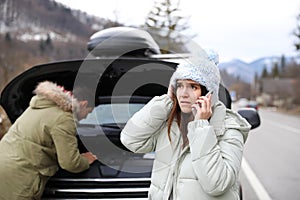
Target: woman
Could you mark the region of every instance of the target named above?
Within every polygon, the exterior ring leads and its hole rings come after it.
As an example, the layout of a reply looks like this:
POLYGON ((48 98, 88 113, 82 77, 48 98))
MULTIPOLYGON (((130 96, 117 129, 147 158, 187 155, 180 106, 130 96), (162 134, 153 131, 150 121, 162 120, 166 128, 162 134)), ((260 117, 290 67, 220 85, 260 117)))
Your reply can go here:
POLYGON ((121 141, 130 150, 137 153, 142 153, 155 152, 155 158, 152 173, 150 190, 148 195, 149 199, 162 200, 188 200, 199 199, 211 200, 216 199, 235 200, 239 199, 238 180, 242 157, 243 147, 249 131, 250 127, 246 120, 236 113, 226 108, 223 103, 218 100, 218 92, 220 80, 219 72, 217 66, 207 58, 202 58, 195 63, 187 62, 179 65, 171 78, 168 93, 159 97, 155 97, 129 120, 121 134, 121 141), (205 96, 209 90, 211 94, 205 96))
POLYGON ((74 110, 78 120, 85 118, 92 109, 85 94, 88 94, 82 89, 76 89, 75 93, 76 99, 73 96, 71 92, 64 90, 64 88, 46 80, 38 84, 35 90, 36 95, 31 100, 29 106, 10 128, 0 142, 0 199, 7 200, 40 199, 44 190, 45 185, 48 179, 55 174, 59 167, 71 172, 76 173, 81 172, 88 169, 90 165, 97 159, 96 156, 89 152, 81 154, 79 152, 76 135, 76 129, 72 112, 74 110))

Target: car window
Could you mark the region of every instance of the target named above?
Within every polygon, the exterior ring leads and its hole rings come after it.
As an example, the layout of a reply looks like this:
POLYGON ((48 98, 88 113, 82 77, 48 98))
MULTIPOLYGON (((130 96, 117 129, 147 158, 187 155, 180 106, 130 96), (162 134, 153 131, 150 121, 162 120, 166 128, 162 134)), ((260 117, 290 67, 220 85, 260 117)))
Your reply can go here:
POLYGON ((96 107, 95 108, 86 118, 80 121, 80 124, 98 125, 115 124, 125 124, 133 115, 135 113, 141 109, 145 104, 141 103, 114 103, 112 104, 101 104, 96 107))
MULTIPOLYGON (((93 152, 98 157, 102 164, 101 173, 108 173, 103 171, 107 167, 117 170, 116 173, 124 172, 139 173, 151 173, 153 162, 155 156, 154 152, 144 154, 142 153, 133 153, 123 149, 118 136, 120 127, 123 127, 131 117, 145 105, 145 103, 131 103, 110 103, 98 105, 87 117, 87 118, 80 121, 80 125, 78 131, 81 140, 85 146, 89 147, 89 150, 93 152), (84 125, 93 125, 112 128, 114 129, 104 129, 100 130, 96 128, 91 128, 84 125)), ((111 176, 119 176, 117 173, 111 176)))

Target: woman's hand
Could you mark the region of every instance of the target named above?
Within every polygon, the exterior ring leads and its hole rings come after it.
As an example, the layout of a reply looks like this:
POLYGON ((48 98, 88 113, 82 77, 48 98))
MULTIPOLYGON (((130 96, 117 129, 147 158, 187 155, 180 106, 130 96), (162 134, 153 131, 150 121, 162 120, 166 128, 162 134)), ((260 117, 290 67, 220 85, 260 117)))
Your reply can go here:
POLYGON ((211 99, 212 95, 210 94, 207 96, 201 96, 196 100, 195 104, 192 105, 192 110, 194 110, 193 112, 194 116, 194 120, 204 119, 208 119, 207 120, 211 117, 212 113, 211 104, 211 99))

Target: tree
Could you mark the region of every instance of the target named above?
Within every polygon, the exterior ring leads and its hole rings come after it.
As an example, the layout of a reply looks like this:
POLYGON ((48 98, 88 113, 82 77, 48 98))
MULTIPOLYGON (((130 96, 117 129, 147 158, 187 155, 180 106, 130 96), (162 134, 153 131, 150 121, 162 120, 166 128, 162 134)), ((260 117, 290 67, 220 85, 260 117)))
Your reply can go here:
POLYGON ((268 77, 268 72, 266 68, 266 66, 264 66, 261 77, 264 78, 268 77))
POLYGON ((47 37, 45 43, 46 45, 52 47, 52 40, 49 33, 47 33, 47 37))
POLYGON ((145 26, 151 28, 149 31, 152 35, 161 48, 163 53, 176 52, 186 52, 183 46, 184 46, 185 40, 183 36, 181 35, 183 31, 187 30, 189 28, 188 23, 188 17, 181 16, 181 11, 179 8, 180 0, 156 0, 154 6, 148 15, 145 22, 145 26))
POLYGON ((12 39, 10 34, 8 31, 5 35, 5 40, 7 43, 11 43, 12 39))
POLYGON ((294 45, 296 49, 296 51, 300 52, 300 14, 298 14, 296 18, 297 20, 297 26, 293 33, 296 38, 296 40, 294 44, 294 45))
POLYGON ((276 62, 273 67, 272 70, 272 77, 274 78, 279 77, 279 67, 277 62, 276 62))
POLYGON ((254 83, 257 83, 259 79, 258 74, 259 73, 255 72, 254 81, 254 83))
POLYGON ((280 66, 282 71, 284 71, 286 66, 286 59, 284 55, 282 55, 280 61, 280 66))

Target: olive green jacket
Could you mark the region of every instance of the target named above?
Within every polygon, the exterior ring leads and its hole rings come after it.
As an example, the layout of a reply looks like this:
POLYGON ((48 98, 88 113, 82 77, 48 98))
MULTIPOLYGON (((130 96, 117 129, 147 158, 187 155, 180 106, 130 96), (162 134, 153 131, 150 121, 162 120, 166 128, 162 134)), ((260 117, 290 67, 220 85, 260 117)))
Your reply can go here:
POLYGON ((12 126, 0 142, 0 199, 39 199, 43 191, 48 178, 54 175, 60 167, 68 171, 76 173, 83 171, 89 168, 89 164, 87 159, 80 155, 76 137, 76 129, 72 112, 72 96, 65 92, 54 84, 49 82, 44 82, 39 85, 35 91, 38 94, 31 99, 30 105, 12 126))

